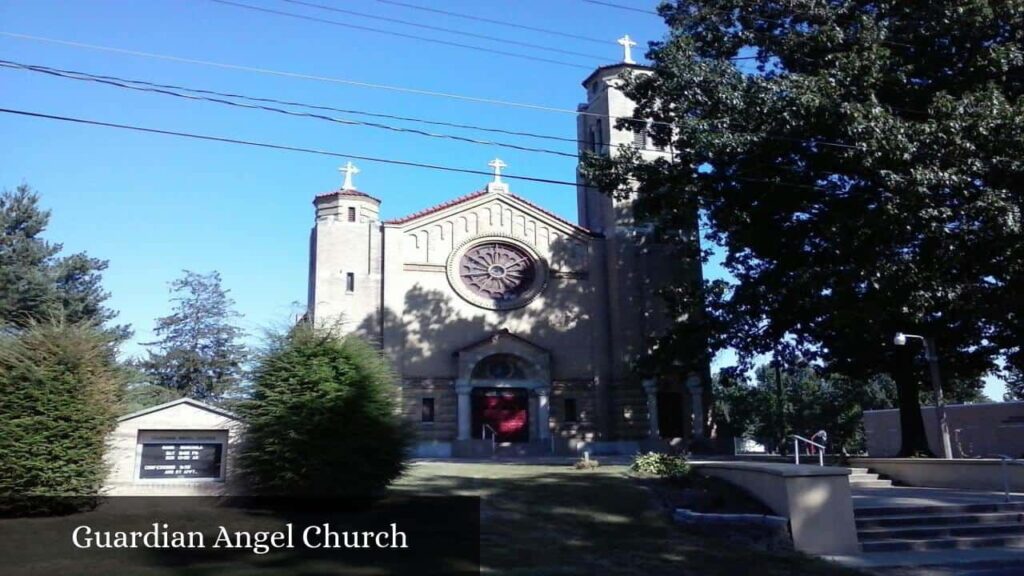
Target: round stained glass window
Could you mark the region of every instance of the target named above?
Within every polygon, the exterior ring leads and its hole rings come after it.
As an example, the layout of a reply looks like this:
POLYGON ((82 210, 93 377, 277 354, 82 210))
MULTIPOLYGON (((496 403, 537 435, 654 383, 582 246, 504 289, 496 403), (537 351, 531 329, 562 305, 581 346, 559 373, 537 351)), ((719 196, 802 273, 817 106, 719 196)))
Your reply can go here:
POLYGON ((546 266, 528 246, 510 238, 499 237, 469 241, 449 256, 448 270, 449 281, 457 293, 470 302, 481 307, 498 310, 505 310, 523 306, 539 294, 546 284, 546 266))
POLYGON ((463 283, 475 294, 496 301, 509 301, 518 298, 532 286, 535 276, 535 263, 532 257, 524 250, 510 244, 495 242, 476 245, 463 253, 459 266, 459 276, 463 283))

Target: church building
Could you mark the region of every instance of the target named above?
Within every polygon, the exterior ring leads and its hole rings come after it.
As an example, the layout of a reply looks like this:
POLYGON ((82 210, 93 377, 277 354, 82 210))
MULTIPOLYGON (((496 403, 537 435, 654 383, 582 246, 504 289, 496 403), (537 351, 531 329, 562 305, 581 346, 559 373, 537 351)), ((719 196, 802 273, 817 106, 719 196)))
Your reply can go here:
MULTIPOLYGON (((356 333, 379 345, 398 371, 402 412, 419 432, 418 456, 489 455, 496 450, 516 454, 633 452, 669 441, 684 443, 704 437, 709 384, 706 370, 686 374, 641 375, 634 366, 667 320, 655 292, 659 270, 682 265, 662 258, 632 217, 631 199, 611 198, 577 178, 578 219, 573 223, 520 196, 500 177, 504 162, 493 160, 493 180, 480 189, 400 218, 380 219, 381 199, 356 189, 352 163, 347 164, 342 188, 315 197, 315 223, 311 233, 308 315, 319 326, 333 326, 344 333, 356 333)), ((631 60, 629 36, 622 40, 626 55, 622 63, 599 67, 583 81, 587 101, 578 107, 577 128, 579 150, 614 155, 621 145, 636 145, 647 158, 668 157, 641 134, 615 128, 615 118, 632 116, 634 105, 618 88, 621 72, 651 73, 631 60)))

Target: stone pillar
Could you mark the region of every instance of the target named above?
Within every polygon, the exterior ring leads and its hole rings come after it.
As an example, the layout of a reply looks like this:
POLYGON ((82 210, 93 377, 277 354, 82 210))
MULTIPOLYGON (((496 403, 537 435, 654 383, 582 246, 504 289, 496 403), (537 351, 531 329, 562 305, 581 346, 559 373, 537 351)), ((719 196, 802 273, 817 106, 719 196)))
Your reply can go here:
POLYGON ((660 438, 660 434, 658 426, 657 384, 654 379, 645 379, 642 383, 647 395, 647 401, 649 420, 649 435, 653 438, 660 438))
POLYGON ((468 384, 457 384, 456 388, 457 398, 457 411, 458 431, 457 440, 470 440, 471 417, 472 418, 471 398, 470 394, 472 389, 468 384))
POLYGON ((543 440, 550 438, 550 421, 549 412, 550 414, 549 404, 550 388, 536 388, 535 392, 537 399, 537 411, 538 433, 538 439, 543 440))
POLYGON ((703 385, 700 376, 692 372, 688 377, 686 383, 690 395, 691 405, 692 438, 696 439, 704 437, 704 421, 703 398, 703 385))

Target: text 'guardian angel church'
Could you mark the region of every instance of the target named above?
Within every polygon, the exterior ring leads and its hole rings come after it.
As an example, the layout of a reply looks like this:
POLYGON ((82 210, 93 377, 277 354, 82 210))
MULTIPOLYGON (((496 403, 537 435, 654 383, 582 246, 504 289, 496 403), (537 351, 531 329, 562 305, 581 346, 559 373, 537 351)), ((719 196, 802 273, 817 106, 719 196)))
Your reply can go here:
MULTIPOLYGON (((630 199, 614 199, 578 180, 578 222, 570 222, 521 197, 500 177, 504 162, 491 161, 494 177, 484 188, 398 219, 380 220, 381 199, 357 190, 352 177, 357 170, 348 163, 343 188, 315 197, 316 221, 311 235, 309 315, 317 325, 337 325, 379 344, 399 372, 402 411, 419 431, 419 456, 489 455, 494 448, 515 454, 540 454, 585 449, 595 452, 630 452, 661 439, 693 440, 704 436, 708 391, 707 372, 653 376, 637 374, 635 365, 666 320, 656 292, 659 271, 680 263, 666 261, 633 222, 630 199)), ((626 55, 621 63, 598 68, 583 81, 587 102, 578 107, 577 130, 580 150, 613 155, 621 145, 638 145, 648 159, 669 154, 644 143, 644 134, 615 129, 615 118, 632 116, 634 105, 618 88, 618 75, 628 68, 639 74, 651 73, 631 60, 629 36, 621 40, 626 55)))

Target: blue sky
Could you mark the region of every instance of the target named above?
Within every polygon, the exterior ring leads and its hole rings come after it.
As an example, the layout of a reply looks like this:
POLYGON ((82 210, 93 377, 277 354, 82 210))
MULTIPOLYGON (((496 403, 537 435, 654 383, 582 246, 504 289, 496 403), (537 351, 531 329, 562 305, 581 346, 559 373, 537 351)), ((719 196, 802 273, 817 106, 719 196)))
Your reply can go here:
MULTIPOLYGON (((103 280, 123 321, 132 324, 138 336, 124 350, 133 355, 150 338, 154 319, 168 312, 167 283, 185 270, 220 271, 250 332, 288 321, 305 303, 309 228, 313 221, 312 197, 340 186, 341 159, 0 115, 0 134, 7 143, 0 159, 0 187, 12 188, 24 182, 38 190, 53 216, 47 237, 111 262, 103 280)), ((373 0, 308 0, 314 3, 489 36, 494 42, 340 14, 276 0, 237 0, 246 4, 363 26, 563 61, 567 66, 394 37, 364 30, 261 13, 204 0, 4 1, 0 1, 0 29, 6 32, 252 67, 525 103, 572 110, 585 96, 580 84, 592 67, 622 59, 615 40, 627 32, 643 46, 664 34, 658 17, 570 0, 402 0, 409 3, 599 39, 602 44, 427 13, 373 0), (565 55, 514 45, 508 41, 533 43, 596 56, 565 55)), ((0 68, 0 107, 464 168, 487 170, 487 162, 498 155, 508 164, 507 173, 573 181, 576 161, 570 158, 409 135, 186 100, 0 68)), ((574 114, 508 107, 168 61, 0 36, 0 57, 18 62, 234 93, 575 138, 574 114)), ((481 188, 487 177, 359 162, 358 188, 383 199, 382 217, 393 218, 481 188)), ((513 191, 574 221, 577 216, 574 188, 512 181, 513 191)), ((384 121, 392 124, 570 152, 576 150, 568 143, 384 121)), ((1001 385, 992 384, 988 395, 1001 398, 1001 385)), ((653 8, 655 0, 630 4, 653 8)))

